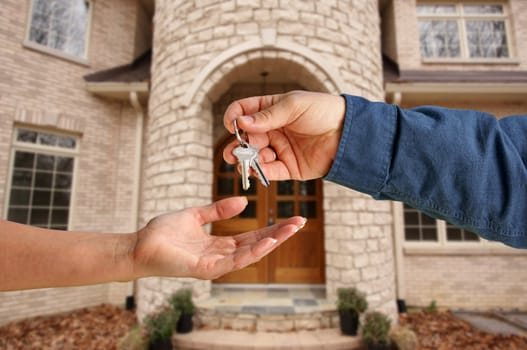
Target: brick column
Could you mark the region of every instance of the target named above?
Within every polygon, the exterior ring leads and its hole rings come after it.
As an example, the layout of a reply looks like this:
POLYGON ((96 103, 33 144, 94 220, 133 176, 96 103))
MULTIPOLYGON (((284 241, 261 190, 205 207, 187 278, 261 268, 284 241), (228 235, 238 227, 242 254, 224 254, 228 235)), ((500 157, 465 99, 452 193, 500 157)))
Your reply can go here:
MULTIPOLYGON (((315 2, 295 1, 262 1, 256 4, 250 1, 182 1, 156 0, 156 6, 151 91, 147 132, 142 217, 143 222, 162 212, 210 202, 212 194, 212 103, 233 84, 245 79, 265 60, 283 68, 283 83, 300 83, 307 88, 334 93, 346 92, 378 100, 383 99, 379 18, 377 2, 368 0, 315 2)), ((390 204, 379 202, 333 184, 325 183, 325 222, 328 293, 332 299, 338 286, 355 285, 367 292, 371 306, 395 316, 395 297, 390 204)), ((207 295, 209 283, 184 280, 151 278, 138 283, 139 317, 161 303, 164 297, 183 284, 192 285, 198 294, 207 295)))

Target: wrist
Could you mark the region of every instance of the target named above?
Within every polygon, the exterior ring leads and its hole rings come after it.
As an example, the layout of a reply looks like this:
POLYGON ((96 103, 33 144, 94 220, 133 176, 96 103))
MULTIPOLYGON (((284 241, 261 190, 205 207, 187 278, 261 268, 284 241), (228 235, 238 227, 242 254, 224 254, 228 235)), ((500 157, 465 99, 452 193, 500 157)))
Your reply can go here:
POLYGON ((117 240, 114 246, 114 259, 113 259, 117 273, 116 277, 118 281, 123 282, 138 279, 136 278, 143 277, 138 275, 135 259, 135 248, 137 240, 137 232, 124 234, 117 234, 117 240))

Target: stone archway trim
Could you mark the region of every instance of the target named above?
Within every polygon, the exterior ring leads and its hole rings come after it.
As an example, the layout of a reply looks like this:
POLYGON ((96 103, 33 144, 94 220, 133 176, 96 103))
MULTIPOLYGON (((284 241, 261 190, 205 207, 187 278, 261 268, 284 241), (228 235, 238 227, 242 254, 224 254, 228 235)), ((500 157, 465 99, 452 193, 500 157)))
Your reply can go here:
POLYGON ((250 40, 237 45, 221 53, 212 60, 202 69, 185 94, 182 98, 182 104, 185 108, 190 106, 195 95, 203 84, 212 74, 216 70, 223 64, 231 60, 240 55, 253 51, 270 48, 280 51, 287 51, 302 57, 308 61, 310 61, 326 75, 329 81, 333 86, 335 91, 341 92, 345 91, 345 84, 340 75, 335 71, 331 65, 324 64, 325 61, 315 52, 305 47, 285 39, 277 39, 275 29, 264 29, 261 33, 261 38, 250 40))

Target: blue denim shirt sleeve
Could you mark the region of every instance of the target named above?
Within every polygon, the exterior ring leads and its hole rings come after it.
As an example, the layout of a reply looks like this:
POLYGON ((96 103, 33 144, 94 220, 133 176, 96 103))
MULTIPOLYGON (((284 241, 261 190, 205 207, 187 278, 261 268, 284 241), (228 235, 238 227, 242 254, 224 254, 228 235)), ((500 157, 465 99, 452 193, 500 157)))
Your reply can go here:
POLYGON ((430 215, 474 232, 487 239, 499 241, 516 248, 527 248, 527 115, 509 117, 499 120, 486 113, 470 110, 458 110, 429 106, 425 106, 408 110, 380 102, 371 102, 359 97, 343 95, 346 101, 346 112, 342 135, 336 157, 326 179, 372 196, 377 199, 390 199, 404 202, 430 215))

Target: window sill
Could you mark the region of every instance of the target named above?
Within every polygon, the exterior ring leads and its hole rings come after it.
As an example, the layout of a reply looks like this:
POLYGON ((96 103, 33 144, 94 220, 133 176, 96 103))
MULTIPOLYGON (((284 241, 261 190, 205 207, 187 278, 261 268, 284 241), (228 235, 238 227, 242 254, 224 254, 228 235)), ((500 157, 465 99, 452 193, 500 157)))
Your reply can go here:
POLYGON ((87 67, 89 67, 89 63, 87 59, 73 56, 64 53, 58 50, 54 49, 29 41, 28 39, 23 42, 23 47, 52 56, 74 63, 87 67))
POLYGON ((523 249, 516 249, 493 243, 488 244, 476 243, 468 243, 462 245, 458 244, 442 245, 430 243, 430 245, 422 246, 409 246, 407 245, 403 247, 403 254, 407 256, 474 256, 478 255, 493 256, 527 256, 527 250, 523 249))
POLYGON ((477 65, 485 64, 492 65, 519 65, 520 61, 516 59, 509 58, 505 59, 450 59, 428 58, 421 58, 421 63, 426 65, 427 64, 442 64, 449 65, 447 64, 477 65))

